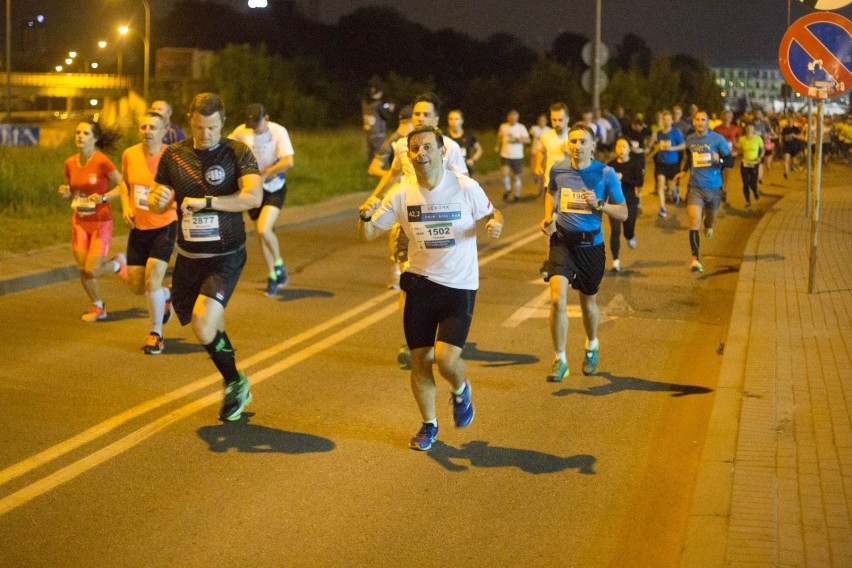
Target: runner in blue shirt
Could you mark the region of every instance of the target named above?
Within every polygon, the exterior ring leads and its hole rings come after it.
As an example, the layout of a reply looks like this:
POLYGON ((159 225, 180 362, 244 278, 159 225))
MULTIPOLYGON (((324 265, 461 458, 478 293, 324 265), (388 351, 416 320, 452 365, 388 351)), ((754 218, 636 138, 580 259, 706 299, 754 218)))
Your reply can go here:
POLYGON ((596 300, 596 295, 605 270, 605 249, 601 221, 604 213, 620 221, 627 220, 628 211, 617 174, 611 167, 593 159, 595 148, 595 132, 583 122, 578 122, 569 130, 567 145, 568 158, 554 165, 550 172, 550 180, 545 198, 544 217, 541 223, 542 231, 551 237, 546 280, 550 283, 551 297, 550 319, 552 339, 556 356, 547 381, 558 382, 569 373, 566 358, 566 349, 568 326, 566 307, 568 285, 578 290, 587 339, 583 367, 584 374, 589 375, 597 371, 598 347, 597 331, 600 315, 596 300))
POLYGON ((729 155, 729 146, 724 137, 717 133, 709 130, 709 119, 705 110, 694 113, 693 120, 694 132, 686 137, 686 155, 685 168, 677 177, 683 176, 688 170, 690 174, 687 195, 687 209, 690 221, 690 230, 689 235, 692 258, 690 267, 693 272, 704 272, 699 256, 700 242, 699 230, 703 219, 706 237, 711 240, 722 197, 721 159, 729 155))

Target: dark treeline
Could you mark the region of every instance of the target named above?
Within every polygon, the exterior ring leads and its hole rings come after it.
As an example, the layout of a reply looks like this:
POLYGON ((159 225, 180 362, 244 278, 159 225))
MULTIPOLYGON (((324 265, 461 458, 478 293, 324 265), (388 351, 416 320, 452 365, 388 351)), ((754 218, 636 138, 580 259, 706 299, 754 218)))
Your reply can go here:
MULTIPOLYGON (((211 80, 199 85, 154 84, 156 95, 170 97, 178 108, 187 103, 192 91, 201 88, 216 89, 231 106, 261 100, 275 117, 294 127, 322 127, 360 122, 360 102, 371 78, 381 78, 386 86, 385 99, 405 104, 421 90, 433 89, 445 100, 445 111, 456 106, 464 110, 469 127, 490 128, 501 122, 509 108, 517 108, 527 123, 558 99, 567 103, 574 118, 590 104, 590 96, 580 87, 580 77, 585 67, 579 54, 588 37, 566 32, 556 37, 547 53, 537 53, 510 34, 496 34, 482 42, 451 28, 433 31, 410 21, 392 7, 359 8, 330 26, 307 18, 292 1, 272 2, 267 10, 242 13, 225 6, 192 0, 182 0, 154 29, 154 47, 192 47, 216 52, 211 80)), ((655 57, 642 39, 629 33, 615 49, 605 69, 610 84, 602 94, 602 106, 621 104, 630 112, 649 112, 675 104, 695 103, 712 110, 721 108, 721 96, 705 63, 685 55, 655 57)))

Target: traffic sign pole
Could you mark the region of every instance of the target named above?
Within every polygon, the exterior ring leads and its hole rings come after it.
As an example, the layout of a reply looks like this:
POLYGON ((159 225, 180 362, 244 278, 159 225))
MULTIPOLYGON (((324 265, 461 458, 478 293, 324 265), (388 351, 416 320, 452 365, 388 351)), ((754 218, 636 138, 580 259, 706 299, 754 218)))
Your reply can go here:
POLYGON ((817 146, 816 151, 817 155, 816 172, 813 205, 813 213, 810 226, 811 244, 809 270, 808 290, 810 294, 816 293, 816 272, 818 252, 819 230, 820 203, 821 185, 822 162, 823 124, 823 100, 818 100, 817 146))
POLYGON ((811 126, 813 118, 813 100, 809 97, 807 102, 808 108, 807 113, 808 117, 807 142, 807 146, 808 150, 807 155, 807 196, 806 217, 810 218, 812 211, 813 181, 813 161, 815 152, 814 139, 814 128, 811 126))

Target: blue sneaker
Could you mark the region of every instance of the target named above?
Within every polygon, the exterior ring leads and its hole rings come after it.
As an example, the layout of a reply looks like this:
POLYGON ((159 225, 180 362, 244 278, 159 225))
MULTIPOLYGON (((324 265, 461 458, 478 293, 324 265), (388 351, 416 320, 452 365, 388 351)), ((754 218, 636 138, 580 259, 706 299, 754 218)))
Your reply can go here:
POLYGON ((473 420, 475 412, 471 399, 471 388, 469 382, 465 381, 464 390, 460 395, 451 394, 451 402, 453 406, 453 414, 455 426, 458 428, 467 427, 473 420))
POLYGON ((569 374, 569 370, 566 362, 561 359, 557 357, 553 362, 550 374, 546 377, 548 382, 561 382, 565 376, 569 374))
POLYGON ((239 419, 243 411, 252 400, 252 396, 250 392, 248 379, 244 373, 240 372, 240 380, 225 386, 224 402, 220 412, 220 419, 227 421, 235 421, 239 419))
POLYGON ((409 447, 414 450, 425 451, 430 449, 433 443, 437 438, 438 430, 438 426, 430 423, 423 423, 422 426, 416 435, 410 440, 409 447))
POLYGON ((277 283, 279 287, 286 287, 289 282, 289 277, 285 266, 284 265, 280 266, 276 266, 274 270, 276 274, 277 283))
POLYGON ((274 297, 278 296, 279 290, 279 285, 277 279, 269 278, 268 277, 267 288, 265 293, 267 297, 274 297))
POLYGON ((586 375, 591 375, 595 373, 597 368, 598 362, 598 356, 599 350, 597 349, 591 350, 586 348, 584 359, 582 372, 586 375))

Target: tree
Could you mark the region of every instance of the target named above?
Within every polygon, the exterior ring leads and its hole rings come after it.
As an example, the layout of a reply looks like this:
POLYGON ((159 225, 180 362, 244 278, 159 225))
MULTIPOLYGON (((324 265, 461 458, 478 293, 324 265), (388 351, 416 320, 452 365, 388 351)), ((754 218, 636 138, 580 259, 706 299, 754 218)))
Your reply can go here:
POLYGON ((621 43, 616 46, 614 57, 611 60, 610 70, 619 69, 626 71, 636 68, 643 76, 649 73, 652 56, 652 52, 643 39, 633 33, 628 33, 623 36, 621 43))
POLYGON ((703 61, 684 54, 679 54, 672 57, 672 67, 679 72, 681 79, 681 90, 680 103, 685 106, 694 103, 701 108, 712 112, 721 110, 723 106, 720 87, 715 83, 715 76, 703 61))
POLYGON ((680 80, 680 74, 672 68, 671 61, 667 56, 652 60, 646 84, 646 92, 650 103, 645 109, 646 114, 663 109, 670 108, 676 104, 681 103, 680 96, 681 89, 680 80))
POLYGON ((551 49, 548 54, 551 58, 570 69, 581 70, 585 67, 581 54, 583 46, 590 41, 586 36, 570 32, 561 32, 553 41, 551 45, 551 49))
POLYGON ((611 109, 619 105, 623 106, 628 113, 632 115, 637 112, 646 112, 650 105, 650 98, 647 94, 647 79, 635 68, 627 71, 619 70, 615 71, 606 88, 601 95, 602 106, 611 109))

